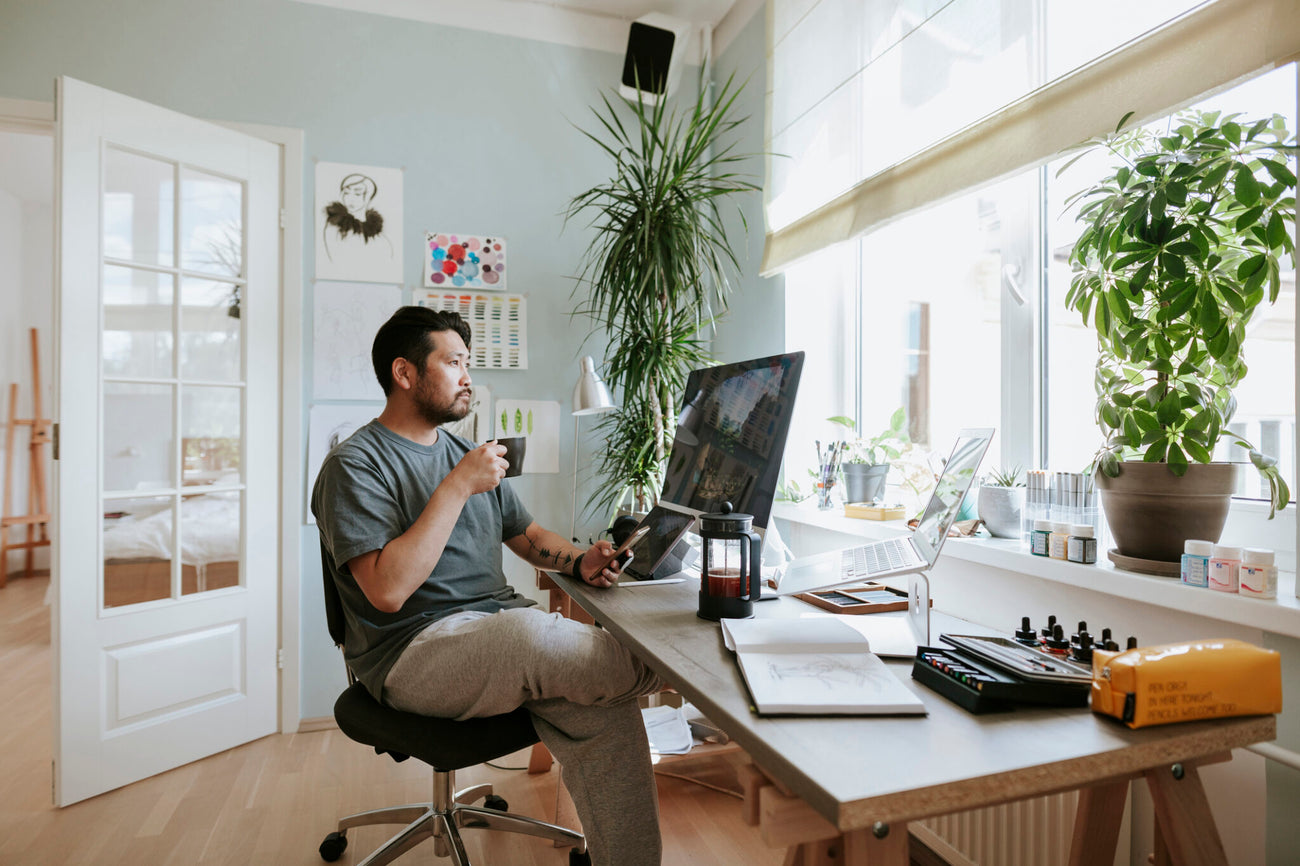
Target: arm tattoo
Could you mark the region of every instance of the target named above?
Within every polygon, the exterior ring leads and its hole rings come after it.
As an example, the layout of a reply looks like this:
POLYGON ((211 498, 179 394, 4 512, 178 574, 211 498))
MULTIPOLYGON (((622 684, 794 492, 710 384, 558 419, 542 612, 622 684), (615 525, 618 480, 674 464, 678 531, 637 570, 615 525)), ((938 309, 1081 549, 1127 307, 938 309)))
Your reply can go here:
POLYGON ((551 549, 541 545, 529 533, 524 534, 528 542, 530 550, 544 562, 555 566, 557 570, 567 573, 575 557, 570 553, 551 549))

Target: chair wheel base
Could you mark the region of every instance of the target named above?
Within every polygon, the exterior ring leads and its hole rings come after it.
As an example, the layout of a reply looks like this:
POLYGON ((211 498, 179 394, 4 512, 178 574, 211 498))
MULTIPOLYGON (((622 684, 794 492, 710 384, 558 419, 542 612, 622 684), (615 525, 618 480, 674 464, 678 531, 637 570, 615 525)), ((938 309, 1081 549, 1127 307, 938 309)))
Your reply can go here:
POLYGON ((321 858, 328 862, 338 861, 346 849, 348 842, 346 834, 338 832, 332 832, 324 838, 318 849, 321 858))
POLYGON ((503 798, 494 794, 486 797, 484 801, 484 807, 490 809, 502 812, 509 812, 508 802, 503 798))
POLYGON ((589 853, 585 851, 579 852, 570 848, 569 855, 569 866, 591 866, 591 861, 589 853))

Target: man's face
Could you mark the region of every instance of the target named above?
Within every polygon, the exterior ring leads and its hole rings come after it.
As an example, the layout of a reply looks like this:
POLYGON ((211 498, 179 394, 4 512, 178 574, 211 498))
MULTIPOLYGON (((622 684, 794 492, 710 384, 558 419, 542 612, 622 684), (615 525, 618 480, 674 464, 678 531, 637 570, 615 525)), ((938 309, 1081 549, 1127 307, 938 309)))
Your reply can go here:
POLYGON ((471 378, 468 371, 469 352, 460 335, 454 331, 436 331, 427 335, 434 347, 427 358, 424 369, 418 372, 412 391, 412 396, 416 409, 427 422, 435 426, 463 419, 469 412, 471 400, 471 378))

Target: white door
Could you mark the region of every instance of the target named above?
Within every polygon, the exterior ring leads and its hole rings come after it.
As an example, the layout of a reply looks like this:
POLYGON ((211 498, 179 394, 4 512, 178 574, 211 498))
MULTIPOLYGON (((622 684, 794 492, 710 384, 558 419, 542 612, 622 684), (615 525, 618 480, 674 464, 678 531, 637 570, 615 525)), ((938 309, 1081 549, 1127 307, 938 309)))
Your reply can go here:
POLYGON ((55 465, 54 633, 55 669, 55 802, 63 806, 274 732, 277 718, 277 579, 278 151, 263 141, 64 77, 57 91, 58 257, 56 382, 60 456, 55 465))

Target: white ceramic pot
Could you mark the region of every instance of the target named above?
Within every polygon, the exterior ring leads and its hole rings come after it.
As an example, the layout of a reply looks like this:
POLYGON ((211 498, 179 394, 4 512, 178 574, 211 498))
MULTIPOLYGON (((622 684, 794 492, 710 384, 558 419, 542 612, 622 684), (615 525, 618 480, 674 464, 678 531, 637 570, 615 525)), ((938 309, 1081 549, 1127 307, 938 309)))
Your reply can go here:
POLYGON ((978 497, 978 515, 993 536, 1001 538, 1019 538, 1021 534, 1021 518, 1026 488, 1020 487, 980 486, 978 497))

